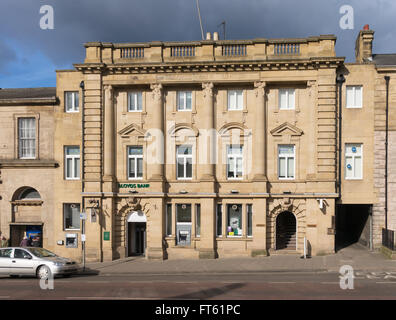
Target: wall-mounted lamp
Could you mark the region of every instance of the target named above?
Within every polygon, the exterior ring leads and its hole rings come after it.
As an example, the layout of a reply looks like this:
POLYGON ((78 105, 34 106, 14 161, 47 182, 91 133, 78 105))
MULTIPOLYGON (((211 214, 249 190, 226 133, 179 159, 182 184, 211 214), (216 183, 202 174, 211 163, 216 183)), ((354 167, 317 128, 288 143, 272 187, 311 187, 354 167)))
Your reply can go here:
POLYGON ((323 199, 317 199, 318 203, 319 203, 319 207, 320 209, 324 209, 326 205, 326 201, 323 199))
POLYGON ((185 190, 180 190, 179 193, 182 194, 186 194, 189 192, 185 190))
POLYGON ((130 189, 129 193, 135 194, 139 192, 135 190, 131 190, 130 189))
POLYGON ((240 192, 237 190, 231 190, 230 193, 234 194, 238 194, 240 192))

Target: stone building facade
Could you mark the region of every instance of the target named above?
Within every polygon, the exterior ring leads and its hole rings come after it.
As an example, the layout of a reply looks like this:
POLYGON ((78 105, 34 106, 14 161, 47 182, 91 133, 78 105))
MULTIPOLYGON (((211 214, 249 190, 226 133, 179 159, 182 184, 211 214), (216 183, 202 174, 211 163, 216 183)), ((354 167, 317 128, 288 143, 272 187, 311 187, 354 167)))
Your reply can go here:
MULTIPOLYGON (((19 187, 40 193, 35 205, 46 209, 32 219, 42 224, 43 246, 64 256, 81 259, 83 237, 87 261, 107 261, 141 253, 150 259, 183 258, 207 258, 266 255, 281 252, 302 254, 305 243, 311 255, 335 253, 337 234, 350 235, 350 228, 371 230, 365 240, 371 246, 381 226, 381 161, 374 157, 380 130, 377 123, 381 100, 377 95, 381 81, 377 64, 359 58, 368 52, 366 45, 357 51, 357 63, 345 64, 344 58, 336 56, 334 35, 298 39, 261 39, 237 41, 156 42, 119 44, 98 42, 85 44, 86 58, 72 70, 57 71, 56 93, 50 103, 18 100, 11 106, 0 89, 0 111, 5 115, 0 142, 1 198, 0 203, 1 231, 16 242, 16 235, 12 236, 10 225, 26 220, 24 211, 15 210, 19 187), (11 121, 20 111, 38 115, 40 119, 39 141, 45 146, 32 159, 23 159, 13 151, 22 140, 17 123, 11 121), (341 71, 347 79, 343 91, 341 198, 338 186, 338 98, 336 78, 341 71), (40 163, 41 168, 33 169, 31 163, 40 163)), ((365 41, 370 31, 358 35, 357 48, 365 41)))

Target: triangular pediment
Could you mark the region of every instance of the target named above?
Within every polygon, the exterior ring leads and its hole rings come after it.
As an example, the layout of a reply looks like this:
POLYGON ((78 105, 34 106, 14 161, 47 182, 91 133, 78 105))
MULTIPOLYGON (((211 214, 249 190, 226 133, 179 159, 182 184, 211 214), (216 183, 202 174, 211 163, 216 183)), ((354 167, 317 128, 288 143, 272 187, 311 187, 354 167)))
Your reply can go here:
POLYGON ((135 124, 130 124, 119 131, 118 134, 122 136, 122 137, 137 136, 145 136, 146 132, 146 131, 139 126, 135 124))
POLYGON ((270 131, 273 136, 281 136, 286 135, 297 136, 301 136, 303 133, 303 131, 297 127, 287 122, 286 122, 270 131))

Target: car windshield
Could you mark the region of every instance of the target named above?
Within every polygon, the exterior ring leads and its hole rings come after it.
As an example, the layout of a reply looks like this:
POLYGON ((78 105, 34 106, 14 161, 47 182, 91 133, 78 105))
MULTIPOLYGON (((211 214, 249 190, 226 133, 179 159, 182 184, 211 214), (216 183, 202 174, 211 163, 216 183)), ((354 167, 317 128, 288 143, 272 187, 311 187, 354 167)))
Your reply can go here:
POLYGON ((26 248, 27 250, 37 257, 41 258, 46 257, 56 257, 56 254, 53 253, 45 249, 41 248, 26 248))

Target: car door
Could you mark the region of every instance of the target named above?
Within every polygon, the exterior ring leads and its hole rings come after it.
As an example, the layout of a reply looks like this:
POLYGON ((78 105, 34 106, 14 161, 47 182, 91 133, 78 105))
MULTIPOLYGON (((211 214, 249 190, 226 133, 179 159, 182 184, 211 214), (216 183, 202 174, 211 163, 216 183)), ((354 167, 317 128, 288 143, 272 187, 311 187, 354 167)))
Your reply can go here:
POLYGON ((17 247, 14 251, 13 259, 11 261, 11 267, 10 274, 30 275, 34 274, 34 263, 32 255, 29 254, 26 250, 22 249, 17 249, 17 247))
POLYGON ((11 248, 3 248, 5 249, 0 249, 0 275, 9 275, 12 258, 12 253, 13 249, 11 248))

